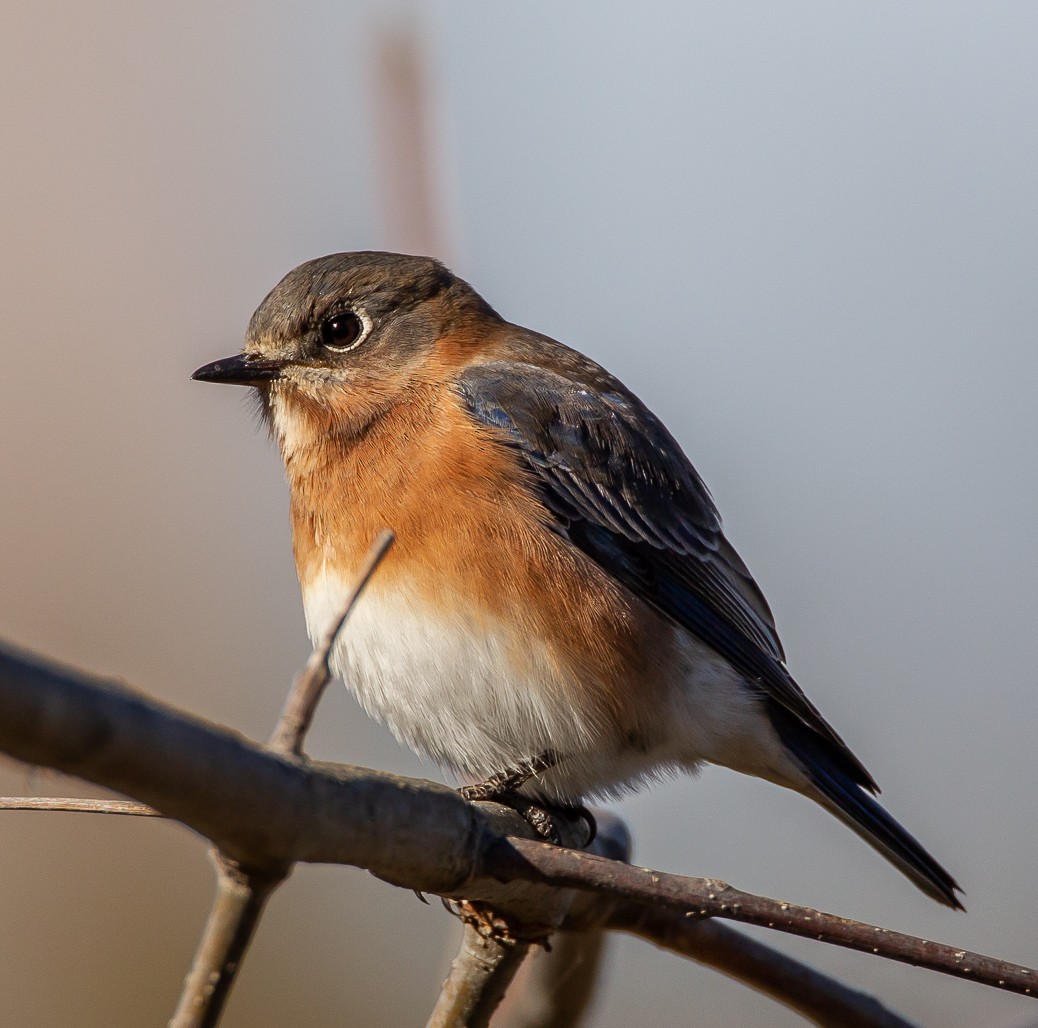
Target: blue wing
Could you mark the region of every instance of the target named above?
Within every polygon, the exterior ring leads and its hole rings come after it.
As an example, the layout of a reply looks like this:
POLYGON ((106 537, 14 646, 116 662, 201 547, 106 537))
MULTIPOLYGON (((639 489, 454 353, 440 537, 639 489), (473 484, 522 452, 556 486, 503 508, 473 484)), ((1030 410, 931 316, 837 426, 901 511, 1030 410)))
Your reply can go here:
POLYGON ((778 731, 795 750, 802 741, 825 753, 830 763, 867 790, 878 791, 871 776, 806 697, 786 668, 769 606, 739 557, 723 535, 720 519, 705 484, 662 423, 618 381, 583 355, 531 333, 513 347, 515 359, 490 361, 469 367, 456 386, 472 417, 498 430, 503 442, 517 449, 532 473, 553 529, 643 600, 712 647, 743 674, 752 688, 759 689, 778 731), (547 348, 551 370, 540 363, 547 348))

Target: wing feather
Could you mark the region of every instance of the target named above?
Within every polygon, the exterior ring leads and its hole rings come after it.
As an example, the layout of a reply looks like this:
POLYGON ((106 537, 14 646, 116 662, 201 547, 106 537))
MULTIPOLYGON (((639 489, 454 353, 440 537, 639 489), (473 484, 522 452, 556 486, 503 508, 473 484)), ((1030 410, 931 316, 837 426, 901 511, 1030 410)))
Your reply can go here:
POLYGON ((743 673, 752 688, 796 717, 858 785, 877 791, 871 776, 804 694, 787 669, 771 611, 744 563, 723 535, 720 517, 704 483, 664 425, 632 394, 596 364, 539 335, 526 345, 530 356, 550 345, 554 371, 534 361, 493 360, 468 367, 456 387, 472 417, 498 431, 501 442, 517 450, 534 477, 553 529, 665 616, 703 640, 743 673))

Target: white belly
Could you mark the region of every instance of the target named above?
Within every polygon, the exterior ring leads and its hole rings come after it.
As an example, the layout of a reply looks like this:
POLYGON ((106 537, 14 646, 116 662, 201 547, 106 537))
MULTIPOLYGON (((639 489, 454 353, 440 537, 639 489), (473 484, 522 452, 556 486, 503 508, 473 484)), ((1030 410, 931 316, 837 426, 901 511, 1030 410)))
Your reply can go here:
MULTIPOLYGON (((588 721, 566 701, 574 688, 537 640, 517 638, 508 626, 467 615, 463 603, 446 604, 436 611, 405 590, 380 591, 374 582, 361 597, 342 632, 331 664, 370 715, 387 724, 400 741, 454 770, 483 777, 550 749, 565 753, 593 753, 604 729, 588 721)), ((316 641, 340 610, 348 587, 339 576, 327 574, 311 581, 303 596, 309 634, 316 641)))
MULTIPOLYGON (((433 608, 405 589, 379 590, 376 578, 359 600, 333 651, 332 666, 371 716, 387 724, 399 740, 448 768, 481 779, 551 749, 563 758, 560 766, 537 780, 543 794, 568 799, 621 792, 641 779, 678 766, 691 771, 706 759, 759 775, 760 744, 774 761, 774 737, 736 673, 693 639, 683 648, 681 673, 666 710, 657 710, 652 725, 640 725, 638 746, 627 744, 625 726, 598 723, 569 701, 583 692, 541 643, 506 624, 472 616, 462 598, 433 608)), ((303 594, 309 636, 316 642, 341 610, 350 585, 330 571, 311 580, 303 594)))

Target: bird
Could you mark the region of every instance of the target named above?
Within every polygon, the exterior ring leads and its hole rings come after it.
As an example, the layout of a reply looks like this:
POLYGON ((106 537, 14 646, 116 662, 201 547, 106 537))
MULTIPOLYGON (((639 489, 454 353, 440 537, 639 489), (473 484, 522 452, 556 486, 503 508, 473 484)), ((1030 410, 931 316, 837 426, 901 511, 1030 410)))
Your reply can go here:
MULTIPOLYGON (((575 349, 504 319, 468 284, 433 258, 373 251, 330 254, 297 266, 266 296, 249 322, 242 352, 196 369, 195 380, 252 387, 282 458, 289 487, 293 547, 309 635, 317 644, 337 617, 374 539, 388 526, 397 542, 360 598, 331 655, 331 665, 372 717, 387 724, 399 741, 469 781, 467 798, 523 801, 524 809, 581 808, 586 799, 614 797, 668 774, 719 764, 799 792, 837 816, 935 901, 962 910, 957 881, 877 802, 875 780, 792 678, 766 598, 724 533, 716 506, 703 480, 660 419, 611 373, 575 349)), ((550 819, 533 822, 550 836, 550 819)))

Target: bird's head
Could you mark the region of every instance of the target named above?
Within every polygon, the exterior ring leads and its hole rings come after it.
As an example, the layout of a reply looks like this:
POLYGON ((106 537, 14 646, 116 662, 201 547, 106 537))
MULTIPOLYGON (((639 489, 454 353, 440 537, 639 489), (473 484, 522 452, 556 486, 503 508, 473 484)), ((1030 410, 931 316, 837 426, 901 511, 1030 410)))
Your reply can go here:
POLYGON ((285 276, 263 301, 250 321, 242 353, 204 366, 193 372, 196 380, 256 387, 264 413, 287 459, 297 447, 328 437, 349 437, 360 433, 411 390, 457 360, 460 350, 475 344, 481 332, 471 330, 482 321, 500 322, 498 316, 469 286, 432 258, 376 252, 333 254, 304 263, 285 276))

